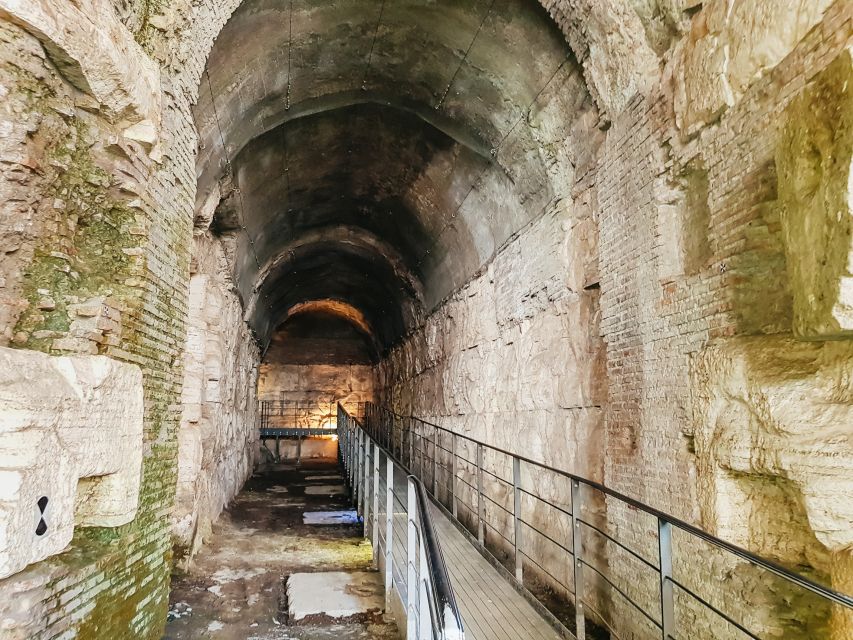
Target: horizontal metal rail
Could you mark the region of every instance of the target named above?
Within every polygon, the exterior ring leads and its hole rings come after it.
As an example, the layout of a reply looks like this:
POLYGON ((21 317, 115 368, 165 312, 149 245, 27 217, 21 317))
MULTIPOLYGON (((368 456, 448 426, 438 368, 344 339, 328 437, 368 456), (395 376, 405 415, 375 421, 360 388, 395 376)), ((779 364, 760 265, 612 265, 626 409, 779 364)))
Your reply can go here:
POLYGON ((370 436, 359 421, 338 404, 337 422, 339 438, 339 452, 358 512, 364 517, 365 534, 373 544, 376 564, 383 570, 387 600, 395 590, 406 614, 406 639, 411 640, 464 640, 463 625, 437 535, 432 525, 428 495, 423 483, 382 444, 370 436), (406 492, 405 502, 399 495, 398 475, 402 479, 406 492), (405 533, 400 530, 400 519, 406 520, 405 533))
POLYGON ((285 438, 304 437, 327 435, 337 435, 337 427, 332 428, 260 428, 260 438, 265 439, 279 437, 285 438))
MULTIPOLYGON (((693 525, 601 484, 411 416, 403 416, 368 402, 365 407, 364 426, 371 437, 397 456, 412 473, 417 473, 427 489, 432 486, 432 496, 456 518, 458 505, 463 506, 467 523, 459 522, 476 536, 482 550, 500 563, 508 547, 514 554, 514 575, 519 588, 526 589, 523 577, 526 562, 537 567, 575 597, 574 633, 579 640, 586 640, 586 607, 594 612, 596 620, 613 630, 613 621, 593 608, 595 601, 585 586, 590 579, 603 581, 641 613, 663 639, 693 637, 691 629, 678 628, 675 605, 676 590, 749 637, 761 640, 761 630, 750 629, 746 621, 734 619, 737 614, 743 614, 742 607, 734 607, 736 614, 710 602, 673 574, 673 531, 677 530, 734 558, 745 562, 821 599, 828 605, 840 608, 853 616, 853 598, 717 537, 693 525), (617 538, 617 534, 592 521, 592 503, 585 505, 591 491, 643 514, 655 536, 654 558, 617 538), (654 610, 642 607, 630 594, 636 586, 632 581, 612 574, 594 563, 593 550, 600 541, 613 544, 649 572, 657 585, 654 610), (522 537, 525 530, 547 540, 566 556, 572 582, 568 585, 543 566, 548 564, 523 547, 522 537), (562 543, 555 538, 556 533, 543 531, 522 513, 524 497, 568 517, 572 535, 562 543), (533 479, 546 473, 565 480, 571 494, 571 507, 562 506, 534 492, 536 487, 523 487, 522 466, 533 479), (500 531, 494 519, 499 514, 509 514, 513 525, 500 531), (496 494, 489 495, 483 480, 488 480, 496 494), (502 476, 500 467, 511 472, 512 479, 502 476), (440 483, 439 475, 450 481, 440 483), (496 456, 506 464, 496 463, 496 456)), ((701 586, 715 586, 704 581, 701 586)))
MULTIPOLYGON (((334 430, 336 426, 338 399, 333 399, 309 401, 303 400, 285 400, 263 399, 258 402, 258 426, 261 430, 284 429, 329 429, 334 430)), ((345 402, 341 401, 348 413, 356 417, 363 416, 364 402, 345 402)))

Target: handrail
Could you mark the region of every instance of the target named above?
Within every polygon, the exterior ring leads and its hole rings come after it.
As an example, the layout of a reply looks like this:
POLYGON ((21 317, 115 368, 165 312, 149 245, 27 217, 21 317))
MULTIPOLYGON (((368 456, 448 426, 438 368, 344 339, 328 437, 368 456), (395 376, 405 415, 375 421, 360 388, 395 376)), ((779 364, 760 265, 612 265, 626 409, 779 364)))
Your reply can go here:
POLYGON ((437 613, 441 621, 441 626, 445 628, 456 628, 460 632, 457 637, 461 638, 463 624, 439 542, 435 533, 430 513, 425 489, 420 479, 410 473, 407 478, 414 483, 417 498, 418 514, 425 546, 429 574, 431 578, 429 582, 432 592, 432 600, 438 610, 437 613))
MULTIPOLYGON (((456 515, 456 480, 460 481, 477 494, 477 536, 481 547, 485 552, 484 537, 485 509, 483 499, 491 500, 482 490, 483 474, 494 475, 483 468, 483 451, 487 450, 507 457, 513 461, 513 481, 494 476, 493 480, 514 488, 515 500, 513 510, 504 509, 515 521, 516 580, 522 588, 523 557, 537 564, 521 547, 521 522, 540 535, 547 535, 521 519, 520 495, 526 494, 566 513, 572 520, 572 551, 566 552, 573 557, 575 593, 583 593, 583 568, 587 567, 595 573, 601 573, 583 557, 584 549, 581 543, 581 524, 595 531, 635 556, 636 552, 582 517, 582 488, 587 487, 644 513, 658 521, 658 566, 653 565, 643 558, 643 562, 660 575, 660 611, 648 619, 662 632, 664 639, 675 636, 674 601, 673 591, 677 588, 754 639, 758 637, 672 576, 672 528, 677 529, 774 575, 849 611, 847 615, 853 615, 853 597, 834 590, 707 532, 693 525, 602 484, 554 467, 412 416, 404 416, 372 403, 367 403, 365 409, 365 424, 373 436, 394 450, 399 447, 401 458, 409 457, 410 466, 414 467, 413 458, 420 458, 420 467, 423 474, 424 460, 432 447, 433 457, 428 461, 432 464, 433 496, 437 499, 439 468, 453 480, 449 489, 452 513, 456 515), (571 480, 572 490, 571 512, 567 512, 561 507, 523 489, 520 480, 520 467, 522 463, 571 480), (456 466, 459 459, 476 468, 477 487, 457 476, 456 466), (477 448, 477 460, 473 461, 458 454, 456 450, 457 438, 466 441, 477 448), (439 434, 452 437, 452 448, 439 446, 439 434), (432 431, 432 439, 413 428, 413 424, 425 425, 432 431), (452 470, 440 464, 439 457, 452 457, 452 470), (439 455, 439 450, 446 452, 450 456, 439 455), (421 445, 414 444, 418 437, 421 445)), ((581 605, 588 604, 578 597, 576 604, 576 636, 583 640, 585 623, 581 605)), ((632 605, 648 617, 646 611, 620 591, 632 605)))
POLYGON ((339 452, 347 474, 347 480, 352 488, 357 509, 364 517, 366 536, 372 539, 378 562, 380 547, 384 547, 386 598, 395 587, 407 614, 407 639, 464 640, 463 624, 439 542, 433 526, 426 490, 419 478, 370 435, 361 423, 338 403, 339 452), (405 472, 408 498, 404 506, 407 523, 407 551, 405 560, 407 579, 404 601, 402 589, 394 583, 395 562, 392 538, 394 534, 395 497, 393 493, 395 467, 405 472), (384 540, 379 532, 378 514, 381 454, 385 456, 386 524, 384 540), (368 503, 368 492, 372 493, 373 507, 368 503), (373 527, 367 526, 371 514, 373 527))

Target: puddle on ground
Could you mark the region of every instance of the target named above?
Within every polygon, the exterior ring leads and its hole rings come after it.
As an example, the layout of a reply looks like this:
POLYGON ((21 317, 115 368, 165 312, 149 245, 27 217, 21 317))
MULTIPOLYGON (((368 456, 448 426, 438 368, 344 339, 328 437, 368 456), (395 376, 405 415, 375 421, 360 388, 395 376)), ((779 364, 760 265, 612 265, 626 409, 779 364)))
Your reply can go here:
POLYGON ((307 512, 303 513, 303 523, 307 525, 354 525, 359 523, 359 518, 355 510, 348 510, 346 511, 329 511, 307 512))

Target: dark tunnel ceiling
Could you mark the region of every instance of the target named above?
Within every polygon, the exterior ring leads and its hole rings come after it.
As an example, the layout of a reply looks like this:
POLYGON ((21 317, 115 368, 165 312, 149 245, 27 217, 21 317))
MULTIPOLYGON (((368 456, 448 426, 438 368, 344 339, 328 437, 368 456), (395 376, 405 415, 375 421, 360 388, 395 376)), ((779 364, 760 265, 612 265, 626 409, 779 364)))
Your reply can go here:
POLYGON ((386 350, 443 298, 467 281, 513 233, 567 196, 576 167, 584 162, 566 142, 573 132, 593 127, 597 118, 575 61, 560 33, 536 0, 392 1, 319 1, 247 0, 233 15, 214 44, 195 115, 201 138, 198 170, 197 224, 204 224, 214 210, 213 230, 235 238, 234 275, 249 323, 264 346, 295 304, 331 298, 355 306, 369 322, 373 339, 386 350))

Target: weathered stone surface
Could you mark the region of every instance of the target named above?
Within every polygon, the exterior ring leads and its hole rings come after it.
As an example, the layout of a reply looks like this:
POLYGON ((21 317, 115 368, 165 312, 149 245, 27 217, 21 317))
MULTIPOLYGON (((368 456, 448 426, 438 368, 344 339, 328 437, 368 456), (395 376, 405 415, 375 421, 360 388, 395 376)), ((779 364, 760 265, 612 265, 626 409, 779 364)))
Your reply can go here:
POLYGON ((138 367, 120 363, 105 357, 53 357, 30 351, 0 348, 0 495, 0 577, 6 577, 37 561, 62 551, 71 540, 75 525, 113 527, 130 522, 136 515, 141 472, 142 448, 142 376, 138 367))
MULTIPOLYGON (((848 472, 853 464, 853 387, 848 376, 853 347, 850 342, 799 343, 787 338, 731 339, 705 349, 696 359, 694 370, 696 407, 696 439, 704 520, 727 538, 754 548, 767 543, 762 541, 773 531, 751 530, 752 520, 743 518, 740 505, 754 497, 760 502, 757 508, 775 509, 772 502, 761 505, 761 496, 748 496, 739 485, 740 476, 765 478, 767 482, 782 477, 792 484, 802 501, 810 529, 824 547, 835 552, 853 546, 853 502, 847 498, 853 491, 853 481, 848 472)), ((773 553, 786 558, 786 547, 803 544, 799 539, 788 537, 773 546, 773 553)))
POLYGON ((853 59, 848 48, 840 57, 817 76, 786 109, 784 129, 777 149, 776 160, 779 179, 779 202, 788 268, 794 304, 794 332, 803 338, 827 338, 853 335, 853 214, 851 185, 853 157, 853 59))
POLYGON ((779 63, 820 19, 832 4, 832 0, 799 0, 794 3, 765 0, 747 0, 736 2, 728 0, 716 0, 703 4, 701 12, 697 15, 676 59, 674 77, 676 81, 675 106, 676 116, 681 130, 691 134, 719 117, 724 110, 735 104, 754 81, 779 63))
MULTIPOLYGON (((708 347, 697 356, 693 368, 699 495, 704 526, 720 537, 791 566, 812 566, 837 589, 844 591, 851 579, 847 557, 853 542, 853 483, 849 471, 853 463, 853 389, 849 376, 853 347, 851 342, 802 343, 788 338, 734 338, 708 347)), ((814 609, 821 604, 801 600, 806 594, 791 588, 791 599, 799 620, 816 631, 827 622, 814 609)), ((853 619, 838 607, 832 613, 833 638, 847 638, 853 629, 853 619)), ((777 624, 764 612, 755 611, 755 618, 769 617, 763 624, 770 630, 777 624)), ((732 558, 720 559, 720 566, 732 565, 732 558)), ((748 594, 753 584, 747 579, 742 587, 748 594)))
POLYGON ((161 100, 160 71, 156 64, 148 58, 133 38, 132 34, 119 22, 113 9, 107 0, 87 0, 77 3, 70 3, 59 0, 4 0, 0 5, 0 16, 20 24, 40 39, 54 62, 78 88, 93 95, 103 107, 124 129, 125 136, 153 147, 157 145, 161 123, 161 100))
POLYGON ((326 618, 341 620, 380 614, 384 609, 384 589, 379 572, 322 572, 318 573, 294 573, 287 578, 288 616, 291 622, 295 623, 326 618))
POLYGON ((242 318, 242 309, 232 291, 227 262, 220 243, 205 231, 195 238, 194 256, 195 272, 190 278, 188 332, 184 357, 183 410, 178 440, 178 476, 175 507, 172 516, 174 539, 181 552, 190 558, 197 552, 221 511, 236 494, 252 471, 258 454, 257 396, 258 350, 242 318))

